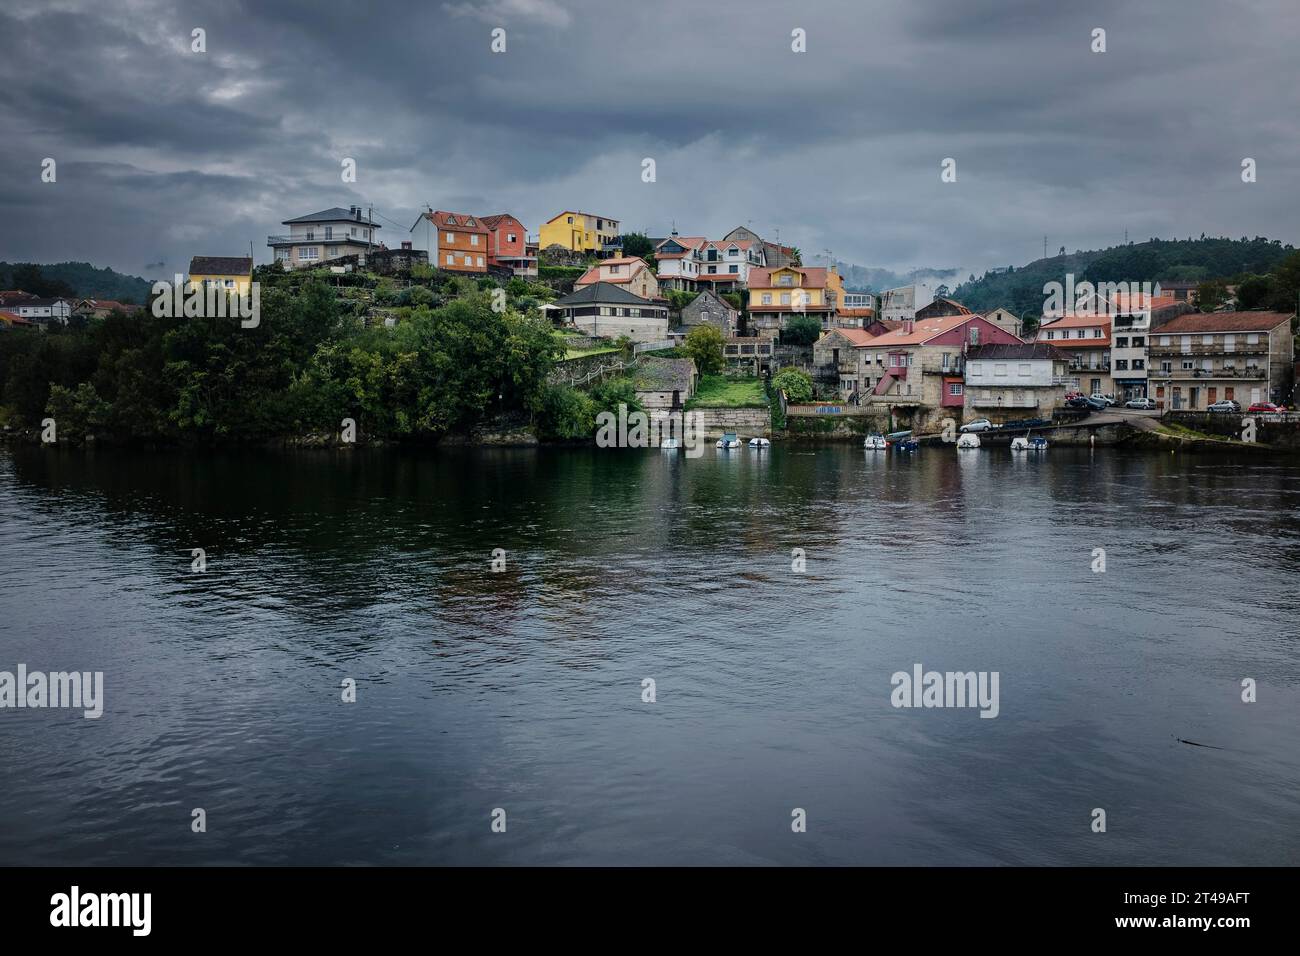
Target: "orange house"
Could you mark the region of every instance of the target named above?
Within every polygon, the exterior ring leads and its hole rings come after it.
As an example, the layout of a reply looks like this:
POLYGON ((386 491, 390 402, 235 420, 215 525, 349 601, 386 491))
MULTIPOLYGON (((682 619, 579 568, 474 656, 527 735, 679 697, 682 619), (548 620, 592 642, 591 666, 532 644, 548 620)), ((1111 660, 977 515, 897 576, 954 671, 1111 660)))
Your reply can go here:
POLYGON ((488 264, 510 268, 518 275, 536 275, 537 265, 536 256, 529 256, 527 250, 526 231, 521 222, 509 214, 499 214, 482 217, 480 221, 489 230, 488 247, 488 264))
POLYGON ((490 254, 490 230, 479 217, 467 214, 430 210, 423 213, 411 231, 415 232, 423 223, 428 230, 436 233, 436 240, 429 236, 430 263, 440 269, 465 273, 486 273, 490 254))

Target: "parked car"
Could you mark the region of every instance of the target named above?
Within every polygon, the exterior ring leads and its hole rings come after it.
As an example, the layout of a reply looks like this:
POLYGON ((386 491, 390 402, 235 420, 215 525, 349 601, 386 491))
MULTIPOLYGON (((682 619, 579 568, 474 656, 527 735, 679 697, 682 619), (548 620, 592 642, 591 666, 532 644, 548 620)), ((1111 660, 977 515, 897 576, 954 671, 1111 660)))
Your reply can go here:
POLYGON ((967 433, 983 432, 994 429, 996 427, 991 421, 986 418, 980 418, 961 426, 960 432, 967 433))
POLYGON ((1079 409, 1086 409, 1090 408, 1089 399, 1081 394, 1076 394, 1067 398, 1065 403, 1068 408, 1079 409))
POLYGON ((1090 397, 1091 399, 1103 402, 1104 406, 1114 406, 1118 404, 1114 396, 1100 393, 1093 393, 1090 397))
POLYGON ((1281 413, 1287 410, 1283 407, 1270 402, 1256 402, 1249 406, 1248 411, 1252 413, 1281 413))
POLYGON ((1236 413, 1240 412, 1240 405, 1236 402, 1232 400, 1223 400, 1214 403, 1207 406, 1207 411, 1213 413, 1236 413))
POLYGON ((1102 398, 1089 396, 1083 399, 1089 409, 1093 411, 1103 411, 1109 407, 1108 403, 1102 398))
POLYGON ((1133 409, 1153 410, 1157 409, 1157 404, 1152 398, 1146 397, 1139 397, 1130 400, 1125 403, 1125 407, 1133 409))
POLYGON ((1080 398, 1084 397, 1082 392, 1075 390, 1067 390, 1064 396, 1064 399, 1067 403, 1074 398, 1080 398))

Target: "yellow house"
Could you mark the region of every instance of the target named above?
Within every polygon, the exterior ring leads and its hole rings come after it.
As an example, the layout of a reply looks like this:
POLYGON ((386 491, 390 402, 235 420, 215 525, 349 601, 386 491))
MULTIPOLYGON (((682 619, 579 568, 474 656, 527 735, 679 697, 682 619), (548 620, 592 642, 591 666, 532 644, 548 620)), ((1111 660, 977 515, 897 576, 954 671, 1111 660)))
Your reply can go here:
POLYGON ((569 251, 592 254, 598 257, 621 256, 620 225, 617 220, 578 211, 565 211, 540 226, 539 249, 543 250, 552 245, 558 245, 569 251))
POLYGON ((239 292, 242 296, 247 294, 252 281, 253 261, 251 257, 194 256, 191 261, 189 271, 189 282, 201 287, 214 283, 218 288, 239 292))
POLYGON ((820 320, 826 329, 833 324, 837 307, 844 298, 842 279, 835 271, 826 268, 785 266, 774 268, 754 268, 750 269, 748 285, 750 328, 769 331, 785 328, 790 316, 798 314, 810 315, 820 320))

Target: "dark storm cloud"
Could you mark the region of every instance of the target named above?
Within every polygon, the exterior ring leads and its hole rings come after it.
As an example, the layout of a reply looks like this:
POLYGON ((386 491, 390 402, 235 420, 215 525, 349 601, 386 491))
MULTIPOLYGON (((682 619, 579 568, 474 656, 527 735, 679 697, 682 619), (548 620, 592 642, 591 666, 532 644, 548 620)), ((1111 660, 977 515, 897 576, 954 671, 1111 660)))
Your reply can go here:
POLYGON ((8 54, 0 63, 0 123, 8 135, 0 160, 0 259, 84 259, 140 273, 157 260, 182 269, 192 254, 237 254, 252 242, 259 260, 282 219, 334 205, 374 204, 390 245, 400 240, 424 203, 485 213, 512 210, 535 232, 540 221, 567 207, 620 217, 629 228, 717 235, 741 222, 803 248, 876 267, 944 266, 972 270, 1023 262, 1049 247, 1092 248, 1131 237, 1264 234, 1295 243, 1300 172, 1296 79, 1300 16, 1292 0, 1061 4, 1016 0, 886 4, 861 2, 625 3, 532 0, 432 3, 47 3, 9 2, 0 16, 8 54), (1240 162, 1247 155, 1259 161, 1259 182, 1240 183, 1240 162), (947 156, 958 160, 958 182, 941 184, 938 164, 947 156), (58 183, 40 183, 40 161, 58 160, 58 183), (490 30, 507 29, 508 52, 490 53, 490 30), (808 53, 791 53, 790 31, 806 29, 808 53), (1088 49, 1094 27, 1108 31, 1105 55, 1088 49), (656 159, 658 182, 641 183, 641 159, 656 159), (344 156, 358 161, 357 184, 339 178, 344 156), (194 27, 207 30, 207 53, 189 51, 194 27))

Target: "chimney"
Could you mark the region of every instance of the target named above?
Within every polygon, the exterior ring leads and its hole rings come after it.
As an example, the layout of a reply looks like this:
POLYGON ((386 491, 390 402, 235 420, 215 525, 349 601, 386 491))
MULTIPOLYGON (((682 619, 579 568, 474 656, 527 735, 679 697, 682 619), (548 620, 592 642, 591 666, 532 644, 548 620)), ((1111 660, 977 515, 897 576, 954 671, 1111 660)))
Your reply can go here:
POLYGON ((903 329, 904 333, 910 335, 914 329, 914 318, 907 318, 903 320, 903 329))

